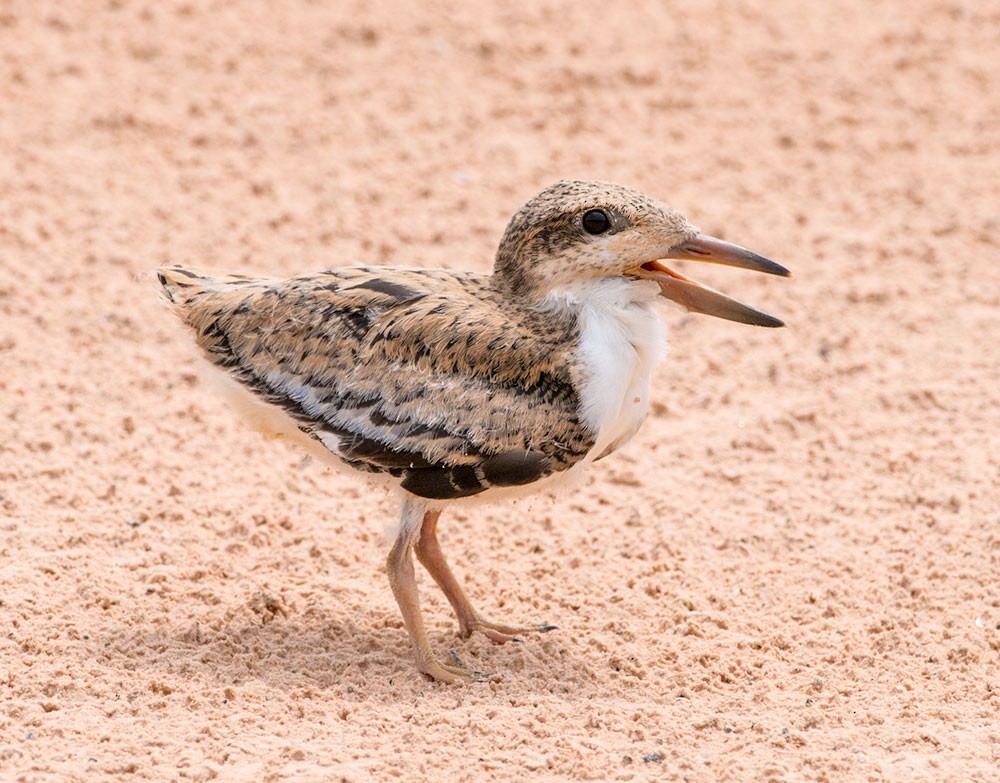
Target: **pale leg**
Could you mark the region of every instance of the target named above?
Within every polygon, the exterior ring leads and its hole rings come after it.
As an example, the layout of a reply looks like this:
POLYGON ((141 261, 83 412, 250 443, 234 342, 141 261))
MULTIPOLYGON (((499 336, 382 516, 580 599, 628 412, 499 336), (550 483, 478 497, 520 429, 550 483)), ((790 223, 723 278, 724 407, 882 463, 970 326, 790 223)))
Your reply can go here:
POLYGON ((391 588, 399 606, 406 629, 413 644, 418 669, 438 681, 459 682, 471 679, 479 679, 484 675, 439 662, 431 650, 425 626, 422 619, 412 557, 414 545, 420 534, 419 520, 423 515, 423 504, 407 499, 404 505, 399 534, 387 559, 387 570, 391 588))
POLYGON ((459 622, 461 635, 468 638, 474 631, 479 631, 496 643, 501 644, 516 639, 517 634, 536 631, 552 631, 556 626, 544 624, 513 626, 498 623, 485 618, 475 610, 447 563, 437 538, 437 524, 440 514, 439 510, 425 511, 415 547, 416 556, 441 589, 455 611, 459 622))

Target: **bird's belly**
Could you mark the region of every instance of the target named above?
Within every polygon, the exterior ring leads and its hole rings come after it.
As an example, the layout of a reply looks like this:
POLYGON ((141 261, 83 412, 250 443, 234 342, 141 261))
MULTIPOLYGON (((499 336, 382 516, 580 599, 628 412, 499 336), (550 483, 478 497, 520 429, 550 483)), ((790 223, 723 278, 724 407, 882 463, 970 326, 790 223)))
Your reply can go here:
MULTIPOLYGON (((256 431, 270 439, 282 440, 300 447, 321 464, 345 472, 356 474, 357 469, 348 465, 338 453, 335 440, 311 437, 299 427, 298 422, 279 405, 266 401, 221 369, 213 365, 205 365, 206 379, 214 385, 237 414, 256 431)), ((362 475, 371 483, 382 485, 398 484, 398 480, 387 473, 365 473, 362 475)))
POLYGON ((604 423, 593 450, 594 458, 599 458, 619 448, 635 435, 645 419, 649 408, 648 394, 650 381, 647 377, 634 377, 621 401, 621 405, 617 417, 604 423))

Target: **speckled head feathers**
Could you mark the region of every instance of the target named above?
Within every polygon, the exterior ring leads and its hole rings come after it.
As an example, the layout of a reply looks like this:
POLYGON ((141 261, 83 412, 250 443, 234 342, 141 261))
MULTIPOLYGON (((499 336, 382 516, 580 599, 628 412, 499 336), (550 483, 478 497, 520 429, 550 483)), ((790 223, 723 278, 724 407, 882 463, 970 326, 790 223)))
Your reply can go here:
POLYGON ((629 269, 666 255, 669 250, 696 235, 698 231, 678 212, 632 188, 608 182, 563 180, 541 191, 517 211, 509 223, 500 243, 494 267, 494 277, 501 287, 519 296, 543 297, 554 287, 581 280, 619 276, 629 269), (594 215, 595 211, 603 214, 606 222, 594 215))

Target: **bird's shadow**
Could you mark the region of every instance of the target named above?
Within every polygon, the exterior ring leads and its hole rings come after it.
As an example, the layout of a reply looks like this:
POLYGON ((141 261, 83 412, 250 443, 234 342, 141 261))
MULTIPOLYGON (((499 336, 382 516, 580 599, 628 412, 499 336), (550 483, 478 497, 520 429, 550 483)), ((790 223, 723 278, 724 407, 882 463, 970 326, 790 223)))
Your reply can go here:
MULTIPOLYGON (((399 617, 368 615, 358 621, 346 620, 324 610, 314 608, 306 615, 275 616, 266 623, 248 612, 239 611, 193 618, 163 628, 130 626, 111 630, 103 643, 103 656, 109 665, 146 673, 158 683, 181 681, 217 685, 221 695, 242 687, 278 689, 293 693, 325 692, 347 694, 354 699, 392 695, 409 699, 415 692, 444 687, 416 672, 408 636, 399 617)), ((497 646, 479 635, 464 640, 435 617, 430 632, 431 646, 444 662, 454 663, 454 656, 469 669, 494 675, 494 683, 510 682, 544 692, 592 681, 592 671, 572 653, 568 639, 559 637, 560 631, 527 635, 522 641, 497 646)))

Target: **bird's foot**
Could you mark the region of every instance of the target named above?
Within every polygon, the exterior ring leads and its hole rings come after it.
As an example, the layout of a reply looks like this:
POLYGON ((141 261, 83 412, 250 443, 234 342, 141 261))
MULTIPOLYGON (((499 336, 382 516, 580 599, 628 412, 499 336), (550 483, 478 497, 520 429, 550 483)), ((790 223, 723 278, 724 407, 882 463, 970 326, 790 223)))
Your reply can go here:
POLYGON ((471 669, 465 666, 455 651, 451 649, 448 656, 453 660, 455 665, 442 663, 433 654, 427 653, 418 655, 417 664, 419 670, 424 674, 437 681, 456 684, 462 684, 470 682, 486 682, 498 679, 496 675, 471 669))
POLYGON ((513 626, 495 622, 475 613, 471 620, 467 619, 460 620, 460 635, 467 638, 477 631, 481 633, 496 644, 503 644, 509 641, 520 642, 519 634, 538 632, 546 632, 557 629, 557 626, 546 623, 541 623, 513 626))

